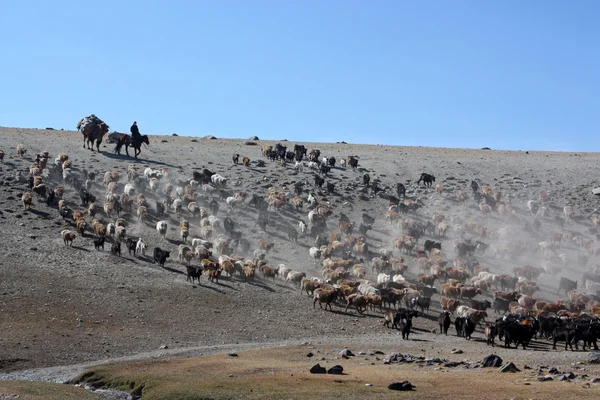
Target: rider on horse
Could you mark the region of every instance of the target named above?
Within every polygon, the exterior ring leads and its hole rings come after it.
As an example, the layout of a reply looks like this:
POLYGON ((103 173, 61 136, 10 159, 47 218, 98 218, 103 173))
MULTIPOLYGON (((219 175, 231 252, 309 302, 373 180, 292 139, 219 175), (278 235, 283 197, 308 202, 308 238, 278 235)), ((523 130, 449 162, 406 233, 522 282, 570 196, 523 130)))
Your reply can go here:
POLYGON ((132 146, 140 142, 141 137, 138 126, 136 121, 134 121, 133 124, 130 129, 131 135, 131 144, 132 146))

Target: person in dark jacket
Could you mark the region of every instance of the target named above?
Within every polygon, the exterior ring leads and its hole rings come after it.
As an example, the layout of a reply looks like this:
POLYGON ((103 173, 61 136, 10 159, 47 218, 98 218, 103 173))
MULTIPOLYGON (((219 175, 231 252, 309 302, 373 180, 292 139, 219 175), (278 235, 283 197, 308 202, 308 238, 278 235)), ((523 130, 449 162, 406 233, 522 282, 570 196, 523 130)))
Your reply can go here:
POLYGON ((139 130, 136 120, 135 122, 134 120, 133 124, 130 129, 131 135, 131 140, 132 144, 138 142, 141 136, 139 130))

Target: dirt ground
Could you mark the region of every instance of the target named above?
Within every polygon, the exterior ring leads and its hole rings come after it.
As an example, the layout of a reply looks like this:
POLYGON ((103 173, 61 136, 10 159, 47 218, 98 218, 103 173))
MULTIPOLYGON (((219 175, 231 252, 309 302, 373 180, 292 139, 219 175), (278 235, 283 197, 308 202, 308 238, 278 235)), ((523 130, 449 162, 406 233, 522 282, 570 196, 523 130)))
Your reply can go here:
MULTIPOLYGON (((144 237, 150 248, 145 257, 129 255, 124 247, 121 258, 110 253, 110 243, 104 251, 95 251, 91 228, 70 247, 64 245, 59 232, 73 225, 60 217, 57 209, 35 199, 31 210, 24 210, 20 200, 27 187, 28 168, 38 152, 50 151, 52 162, 59 153, 67 153, 76 173, 85 170, 98 174, 91 190, 96 195, 100 217, 107 222, 115 220, 101 212, 106 190, 101 180, 106 170, 120 172, 119 194, 127 181, 125 171, 133 162, 141 169, 167 167, 170 181, 191 178, 193 170, 210 169, 228 178, 227 190, 264 195, 270 186, 281 192, 291 191, 295 182, 305 182, 302 211, 289 206, 272 213, 272 225, 264 232, 256 225, 256 209, 245 205, 228 213, 225 201, 215 197, 220 203, 219 219, 229 215, 252 246, 246 257, 251 257, 259 238, 275 242, 274 250, 266 257, 270 265, 282 264, 311 276, 321 276, 321 265, 315 266, 307 251, 315 240, 300 235, 297 243, 288 241, 285 227, 296 226, 299 220, 308 221, 307 194, 312 191, 320 202, 328 202, 335 213, 328 219, 328 230, 337 232, 341 211, 359 226, 363 212, 377 218, 367 237, 371 249, 392 248, 392 239, 403 232, 384 220, 388 200, 365 189, 362 178, 368 172, 372 181, 379 179, 383 193, 395 195, 396 182, 406 183, 408 198, 422 200, 425 206, 410 218, 421 221, 431 220, 432 212, 443 212, 450 226, 447 237, 425 236, 440 241, 449 259, 454 258, 455 225, 470 220, 487 227, 488 236, 482 239, 491 245, 486 255, 478 258, 483 268, 511 274, 514 267, 527 264, 539 266, 544 260, 536 249, 514 261, 493 256, 493 249, 511 240, 534 243, 547 240, 550 232, 573 232, 597 241, 591 217, 598 209, 598 198, 590 192, 600 181, 593 173, 600 157, 597 153, 562 153, 352 145, 336 143, 304 143, 309 148, 320 148, 322 155, 340 159, 352 154, 359 157, 359 170, 336 166, 325 180, 336 184, 333 196, 314 188, 312 171, 295 172, 291 163, 286 166, 265 159, 266 167, 255 165, 262 158, 259 146, 278 142, 256 141, 259 145, 246 145, 245 140, 152 136, 150 147, 143 147, 140 159, 112 154, 113 144, 103 144, 100 154, 82 148, 82 136, 79 132, 0 128, 0 146, 6 154, 0 168, 0 292, 0 377, 4 379, 34 378, 62 381, 89 363, 129 356, 135 359, 173 357, 309 343, 313 345, 392 346, 398 351, 432 357, 478 360, 493 351, 507 360, 566 368, 588 359, 585 352, 552 351, 550 342, 538 340, 527 351, 487 347, 479 328, 470 342, 452 335, 446 337, 436 334, 439 297, 434 294, 430 311, 415 320, 412 339, 404 342, 395 330, 384 328, 378 310, 359 315, 353 309, 344 313, 344 304, 335 304, 331 312, 313 308, 312 299, 281 279, 269 280, 259 277, 253 282, 224 277, 216 284, 202 276, 200 284, 186 282, 185 265, 177 261, 178 219, 169 209, 167 240, 161 240, 156 230, 155 202, 163 197, 161 192, 145 194, 151 205, 150 220, 141 224, 134 213, 125 213, 128 237, 144 237), (500 189, 504 195, 513 194, 513 216, 483 215, 472 198, 463 203, 453 200, 457 189, 471 195, 470 180, 500 189), (550 194, 540 229, 530 230, 533 220, 525 202, 530 199, 538 200, 540 189, 550 194), (172 251, 165 268, 152 263, 152 250, 155 246, 172 251), (415 184, 421 172, 432 173, 443 192, 415 184), (561 229, 555 217, 563 217, 563 206, 572 204, 575 215, 561 229), (231 156, 237 154, 251 158, 250 167, 232 164, 231 156), (18 143, 28 150, 23 158, 15 153, 18 143), (450 353, 454 347, 464 351, 460 356, 450 353), (77 370, 57 367, 78 365, 77 370)), ((577 253, 587 251, 565 241, 559 251, 567 256, 558 275, 541 274, 535 299, 555 301, 560 275, 580 280, 582 273, 598 264, 593 250, 585 264, 578 263, 577 253)), ((81 209, 77 193, 68 183, 45 181, 48 186, 64 185, 66 203, 73 209, 81 209)), ((412 282, 419 273, 413 256, 405 256, 410 268, 406 276, 412 282)), ((191 224, 191 237, 196 237, 200 221, 184 214, 191 224)), ((377 280, 367 265, 369 280, 377 280)), ((291 149, 294 143, 281 141, 291 149)))

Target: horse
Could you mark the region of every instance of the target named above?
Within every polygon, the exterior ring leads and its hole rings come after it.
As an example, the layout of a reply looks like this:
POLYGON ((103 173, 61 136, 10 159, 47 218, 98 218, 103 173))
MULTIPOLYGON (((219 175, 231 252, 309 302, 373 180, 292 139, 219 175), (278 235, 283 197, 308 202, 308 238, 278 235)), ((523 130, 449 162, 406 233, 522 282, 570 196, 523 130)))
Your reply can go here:
POLYGON ((93 150, 95 140, 98 152, 100 152, 99 147, 102 142, 103 136, 109 131, 109 127, 106 123, 102 122, 101 123, 88 125, 85 129, 81 131, 83 135, 84 139, 83 148, 86 149, 86 141, 87 143, 87 148, 93 151, 93 150))
POLYGON ((123 145, 125 145, 126 153, 129 157, 128 146, 134 148, 134 157, 136 158, 141 152, 141 148, 142 142, 149 146, 149 140, 148 135, 141 135, 138 141, 137 140, 134 144, 130 135, 124 134, 120 134, 116 145, 114 151, 115 153, 120 154, 120 151, 123 145))

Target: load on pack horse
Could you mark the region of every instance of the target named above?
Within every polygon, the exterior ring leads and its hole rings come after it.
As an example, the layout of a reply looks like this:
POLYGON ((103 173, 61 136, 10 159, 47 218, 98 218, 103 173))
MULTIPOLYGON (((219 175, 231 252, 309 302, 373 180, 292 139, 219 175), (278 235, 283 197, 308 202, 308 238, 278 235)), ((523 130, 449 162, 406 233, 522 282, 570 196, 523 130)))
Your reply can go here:
POLYGON ((144 144, 149 145, 149 140, 148 135, 142 135, 136 140, 127 134, 119 134, 116 145, 114 151, 115 153, 120 154, 120 150, 124 144, 127 156, 129 156, 128 147, 132 147, 134 150, 134 157, 136 158, 141 152, 141 145, 144 144))
POLYGON ((84 137, 84 141, 83 148, 85 148, 87 143, 87 148, 93 151, 94 143, 95 141, 96 145, 97 151, 100 152, 99 147, 105 134, 109 132, 109 126, 104 122, 92 114, 91 116, 81 119, 77 125, 77 129, 82 133, 84 137))

